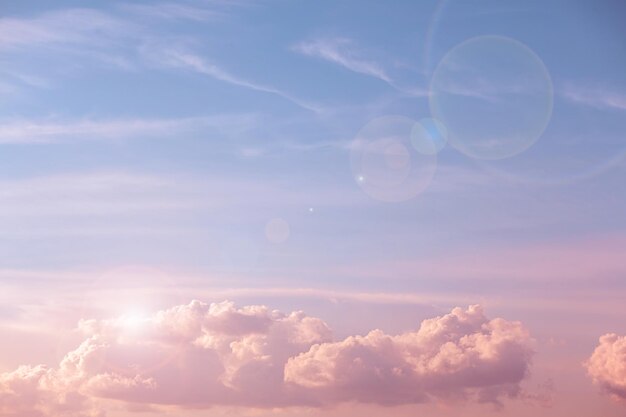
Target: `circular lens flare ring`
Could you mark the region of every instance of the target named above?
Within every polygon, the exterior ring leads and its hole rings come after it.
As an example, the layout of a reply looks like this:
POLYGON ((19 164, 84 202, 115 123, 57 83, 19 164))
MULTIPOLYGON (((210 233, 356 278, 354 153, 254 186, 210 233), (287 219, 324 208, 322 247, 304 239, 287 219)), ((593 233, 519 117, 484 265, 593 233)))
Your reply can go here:
POLYGON ((551 117, 553 102, 553 88, 550 75, 542 60, 527 46, 516 40, 501 36, 479 36, 465 41, 451 49, 438 64, 431 79, 429 103, 433 117, 445 124, 449 143, 455 148, 468 156, 479 159, 504 159, 523 152, 535 143, 543 133, 551 117))
POLYGON ((403 116, 388 115, 372 119, 357 134, 352 143, 350 155, 350 159, 353 176, 357 184, 371 197, 377 200, 387 202, 400 202, 414 198, 426 189, 432 180, 436 167, 436 156, 434 152, 429 153, 417 152, 411 140, 413 126, 417 123, 413 119, 403 116))

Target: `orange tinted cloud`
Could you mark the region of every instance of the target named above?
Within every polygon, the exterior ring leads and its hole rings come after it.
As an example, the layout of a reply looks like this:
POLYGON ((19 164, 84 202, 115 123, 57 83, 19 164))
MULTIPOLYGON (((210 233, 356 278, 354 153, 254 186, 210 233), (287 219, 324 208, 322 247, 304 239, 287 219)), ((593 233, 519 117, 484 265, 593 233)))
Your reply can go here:
POLYGON ((615 334, 606 334, 599 338, 599 344, 586 364, 588 373, 596 384, 600 386, 603 390, 617 399, 626 400, 626 337, 621 337, 615 334))

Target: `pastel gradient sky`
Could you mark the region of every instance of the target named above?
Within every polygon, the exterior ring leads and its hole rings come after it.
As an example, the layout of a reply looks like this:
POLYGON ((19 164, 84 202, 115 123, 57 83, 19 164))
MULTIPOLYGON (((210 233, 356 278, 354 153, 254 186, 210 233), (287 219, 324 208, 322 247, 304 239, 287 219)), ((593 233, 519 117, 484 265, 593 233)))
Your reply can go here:
POLYGON ((626 219, 626 3, 618 0, 504 0, 344 1, 224 0, 86 1, 2 0, 0 7, 0 415, 9 417, 254 416, 462 416, 617 417, 626 415, 626 219))

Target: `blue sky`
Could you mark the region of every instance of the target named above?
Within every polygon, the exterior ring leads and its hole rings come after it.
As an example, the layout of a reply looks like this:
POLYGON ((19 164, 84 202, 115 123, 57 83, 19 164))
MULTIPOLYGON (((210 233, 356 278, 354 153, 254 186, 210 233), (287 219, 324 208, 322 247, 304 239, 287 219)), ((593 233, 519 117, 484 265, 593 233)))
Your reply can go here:
MULTIPOLYGON (((67 307, 99 276, 132 267, 147 275, 159 270, 188 291, 211 297, 210 289, 235 299, 261 298, 291 309, 303 304, 328 320, 346 313, 346 322, 335 323, 348 334, 360 322, 349 309, 390 312, 411 305, 440 307, 479 302, 495 311, 528 320, 546 340, 569 317, 576 316, 591 337, 571 352, 589 350, 604 331, 626 331, 620 315, 626 268, 619 255, 626 249, 626 148, 625 5, 618 1, 319 1, 43 1, 4 1, 0 9, 0 283, 6 291, 1 305, 24 310, 46 294, 49 305, 67 307), (395 130, 418 122, 434 118, 440 122, 448 143, 436 154, 424 155, 395 141, 395 130), (371 294, 387 294, 372 307, 336 306, 327 300, 344 299, 367 304, 371 294), (378 134, 393 145, 378 152, 367 143, 378 134), (311 295, 289 292, 303 288, 321 292, 311 295), (542 314, 559 310, 548 320, 542 314)), ((398 330, 426 313, 418 309, 407 321, 379 320, 398 330)), ((572 341, 583 340, 579 330, 567 328, 572 341)))
MULTIPOLYGON (((614 3, 570 3, 565 14, 556 2, 496 3, 400 2, 393 5, 311 5, 303 3, 200 2, 84 4, 23 2, 3 5, 3 124, 2 179, 22 192, 9 197, 6 209, 22 212, 18 219, 4 221, 6 264, 48 267, 137 260, 186 266, 219 267, 204 260, 223 237, 249 239, 271 266, 282 254, 298 263, 334 262, 360 256, 385 258, 446 251, 452 247, 507 242, 568 238, 570 233, 603 234, 623 227, 622 175, 624 84, 622 72, 623 52, 614 3), (546 130, 528 151, 495 162, 469 158, 448 145, 438 156, 434 182, 420 197, 396 204, 381 204, 360 191, 349 168, 349 146, 363 125, 376 117, 399 114, 417 120, 432 116, 426 96, 434 69, 448 51, 468 38, 486 35, 508 37, 527 45, 545 65, 553 90, 554 105, 546 130), (263 231, 267 219, 286 218, 293 229, 288 246, 278 251, 265 247, 263 231), (120 240, 120 244, 103 255, 101 245, 120 240), (49 207, 37 203, 36 197, 53 199, 49 207), (191 251, 169 243, 190 241, 191 251), (110 207, 94 208, 98 199, 108 201, 110 207), (47 188, 47 197, 38 193, 37 187, 47 188), (343 249, 324 251, 325 244, 343 249), (45 216, 46 231, 37 223, 45 216), (137 210, 123 210, 125 202, 137 210), (72 197, 86 206, 73 205, 72 197)), ((486 124, 475 128, 484 133, 496 127, 486 124)))

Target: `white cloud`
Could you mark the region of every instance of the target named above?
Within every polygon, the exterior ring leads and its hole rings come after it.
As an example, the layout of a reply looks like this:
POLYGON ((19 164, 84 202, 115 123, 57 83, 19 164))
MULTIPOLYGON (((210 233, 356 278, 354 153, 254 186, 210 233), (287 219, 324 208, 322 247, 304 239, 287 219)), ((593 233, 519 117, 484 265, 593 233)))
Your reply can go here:
POLYGON ((134 138, 161 137, 174 137, 187 133, 211 130, 227 134, 240 133, 254 124, 257 120, 257 116, 253 114, 227 114, 221 115, 172 119, 148 119, 144 118, 97 120, 92 119, 66 120, 37 120, 19 119, 5 120, 0 126, 0 144, 54 143, 71 141, 108 140, 134 138))
MULTIPOLYGON (((90 9, 69 9, 42 14, 33 18, 0 18, 0 49, 15 54, 28 52, 30 59, 38 53, 43 54, 54 50, 54 58, 65 56, 79 56, 113 68, 125 70, 135 70, 139 68, 178 68, 195 71, 227 83, 253 90, 277 95, 307 110, 319 111, 319 108, 277 88, 264 85, 238 77, 205 60, 198 55, 185 49, 188 45, 196 43, 197 39, 188 35, 172 36, 164 36, 158 33, 151 27, 141 23, 141 19, 132 20, 126 16, 122 18, 112 13, 90 9)), ((156 5, 146 6, 129 6, 139 13, 166 17, 206 19, 212 14, 211 9, 201 8, 201 13, 193 7, 169 3, 161 3, 156 5)), ((60 65, 79 67, 86 63, 78 59, 62 60, 60 65)), ((42 78, 49 74, 42 74, 40 81, 49 84, 49 80, 42 78)), ((52 63, 52 59, 48 57, 48 62, 52 63)))
MULTIPOLYGON (((95 9, 81 8, 83 9, 68 9, 49 12, 30 18, 5 17, 0 19, 0 50, 17 57, 27 56, 30 61, 40 56, 44 57, 48 64, 42 73, 33 75, 46 85, 50 83, 48 79, 56 66, 62 66, 66 72, 68 68, 77 68, 91 62, 117 69, 130 70, 136 67, 135 46, 145 35, 143 28, 135 23, 95 9)), ((20 72, 23 68, 16 68, 12 72, 20 72)), ((34 68, 31 64, 29 71, 34 68)))
POLYGON ((626 110, 626 95, 616 91, 604 89, 583 87, 574 85, 566 85, 561 91, 561 95, 572 102, 604 110, 617 110, 622 111, 626 110))
POLYGON ((428 96, 428 91, 421 88, 413 88, 401 87, 396 82, 379 63, 373 61, 362 57, 362 53, 351 39, 344 38, 323 38, 301 42, 293 46, 292 50, 305 55, 322 59, 338 65, 350 71, 360 74, 366 75, 383 81, 393 88, 402 93, 414 96, 428 96))
POLYGON ((177 3, 158 3, 154 4, 123 4, 119 6, 123 11, 134 13, 144 17, 148 17, 162 19, 179 19, 204 22, 214 19, 222 15, 222 12, 214 9, 202 7, 197 7, 193 5, 177 3))
POLYGON ((320 58, 337 64, 351 71, 377 78, 387 83, 392 84, 391 78, 387 75, 385 71, 379 64, 360 58, 354 49, 354 45, 351 40, 343 38, 337 38, 333 39, 321 39, 310 41, 300 43, 294 46, 294 50, 306 55, 320 58))
POLYGON ((322 111, 319 107, 311 103, 306 102, 274 87, 267 86, 253 82, 247 80, 236 76, 226 71, 214 64, 208 62, 201 57, 195 54, 175 49, 171 49, 166 51, 162 56, 162 62, 168 65, 181 68, 189 69, 227 83, 266 93, 274 94, 287 100, 305 109, 317 112, 322 111))
POLYGON ((21 18, 5 17, 0 19, 0 49, 10 49, 41 46, 48 47, 55 45, 78 45, 103 46, 109 44, 116 39, 126 37, 138 30, 137 26, 108 14, 92 9, 68 9, 46 13, 34 18, 21 18))

